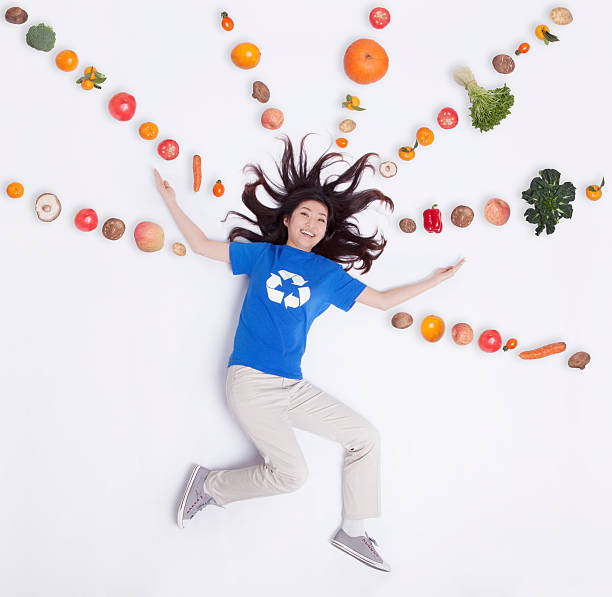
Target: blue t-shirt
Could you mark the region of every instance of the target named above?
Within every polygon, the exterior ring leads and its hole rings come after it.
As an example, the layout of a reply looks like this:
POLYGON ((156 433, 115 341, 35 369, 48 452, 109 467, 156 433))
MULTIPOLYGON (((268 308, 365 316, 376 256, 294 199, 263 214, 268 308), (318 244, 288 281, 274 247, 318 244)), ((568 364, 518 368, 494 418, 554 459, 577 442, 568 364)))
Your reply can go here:
POLYGON ((314 319, 321 314, 332 304, 345 311, 349 310, 366 285, 348 274, 340 264, 322 256, 286 245, 277 245, 265 242, 250 243, 230 242, 229 253, 233 275, 246 274, 250 277, 249 284, 242 307, 234 341, 234 348, 227 365, 245 365, 266 373, 294 379, 302 379, 301 362, 306 346, 307 334, 314 319))

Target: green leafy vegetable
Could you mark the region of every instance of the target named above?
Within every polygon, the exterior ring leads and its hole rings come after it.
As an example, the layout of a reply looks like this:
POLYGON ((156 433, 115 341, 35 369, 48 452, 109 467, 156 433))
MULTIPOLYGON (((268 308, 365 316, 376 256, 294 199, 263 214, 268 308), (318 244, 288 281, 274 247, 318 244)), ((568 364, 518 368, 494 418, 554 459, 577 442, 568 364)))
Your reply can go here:
POLYGON ((26 37, 26 41, 28 45, 38 50, 48 52, 54 48, 56 37, 55 33, 51 27, 42 23, 35 26, 31 26, 28 31, 26 37))
POLYGON ((510 113, 510 109, 514 103, 514 98, 506 84, 501 88, 490 90, 485 89, 475 81, 472 71, 469 68, 465 67, 458 70, 453 74, 456 81, 467 89, 471 103, 470 110, 473 126, 483 132, 491 129, 498 124, 510 113))
POLYGON ((529 189, 522 192, 522 198, 529 204, 533 206, 525 211, 524 215, 529 223, 536 224, 535 234, 539 235, 545 229, 547 234, 552 234, 561 218, 571 219, 573 212, 571 203, 575 198, 575 187, 570 181, 559 185, 561 174, 552 168, 539 171, 540 176, 532 179, 529 189))

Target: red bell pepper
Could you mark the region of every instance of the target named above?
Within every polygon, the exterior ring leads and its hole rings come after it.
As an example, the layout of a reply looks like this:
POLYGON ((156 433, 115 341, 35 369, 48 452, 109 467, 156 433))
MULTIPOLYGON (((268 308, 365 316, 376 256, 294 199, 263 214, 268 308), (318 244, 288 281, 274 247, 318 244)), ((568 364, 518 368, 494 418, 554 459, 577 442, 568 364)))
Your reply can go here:
POLYGON ((429 232, 436 233, 440 233, 442 229, 442 225, 441 214, 440 210, 436 208, 437 204, 434 204, 431 209, 425 210, 423 214, 424 218, 424 225, 425 229, 429 232))

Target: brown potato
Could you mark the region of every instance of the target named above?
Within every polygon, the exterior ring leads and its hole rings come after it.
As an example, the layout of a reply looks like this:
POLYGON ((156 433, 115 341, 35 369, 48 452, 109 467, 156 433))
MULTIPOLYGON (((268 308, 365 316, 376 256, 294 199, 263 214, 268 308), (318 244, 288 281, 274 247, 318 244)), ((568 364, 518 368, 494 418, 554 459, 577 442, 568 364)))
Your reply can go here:
POLYGON ((181 243, 176 242, 172 244, 172 249, 175 254, 179 256, 185 256, 186 254, 186 247, 181 243))
POLYGON ((413 233, 416 229, 416 224, 413 219, 407 218, 403 218, 399 223, 400 228, 403 232, 408 233, 413 233))
POLYGON ((512 57, 505 54, 501 54, 494 57, 492 62, 494 67, 496 71, 502 74, 508 74, 512 72, 515 68, 515 63, 512 57))
POLYGON ((385 161, 380 164, 379 169, 381 175, 387 178, 395 176, 397 172, 397 166, 394 162, 390 161, 385 161))
POLYGON ((339 125, 339 129, 344 133, 348 133, 352 131, 356 128, 356 122, 350 119, 344 119, 339 125))
POLYGON ((559 7, 551 10, 550 17, 553 22, 558 25, 565 25, 571 23, 573 19, 572 13, 566 8, 559 7))
POLYGON ((455 208, 451 214, 451 222, 455 225, 461 228, 464 228, 470 225, 474 217, 474 213, 472 209, 468 206, 460 205, 455 208))
POLYGON ((404 329, 410 327, 413 323, 413 319, 411 315, 405 312, 397 312, 392 318, 392 326, 398 329, 404 329))

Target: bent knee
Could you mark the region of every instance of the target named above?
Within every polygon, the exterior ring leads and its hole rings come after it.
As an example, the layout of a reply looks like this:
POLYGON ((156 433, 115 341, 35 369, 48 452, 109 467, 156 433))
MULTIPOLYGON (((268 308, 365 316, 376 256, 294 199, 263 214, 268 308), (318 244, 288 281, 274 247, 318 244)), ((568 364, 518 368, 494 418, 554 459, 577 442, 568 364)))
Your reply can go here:
POLYGON ((355 435, 349 443, 347 449, 352 452, 359 451, 369 451, 373 449, 377 449, 380 445, 380 434, 377 428, 367 422, 362 425, 356 430, 355 435))
POLYGON ((293 467, 290 469, 283 469, 275 471, 278 483, 278 487, 281 492, 286 493, 295 491, 301 488, 306 482, 308 475, 308 470, 306 464, 303 463, 298 466, 293 467))

